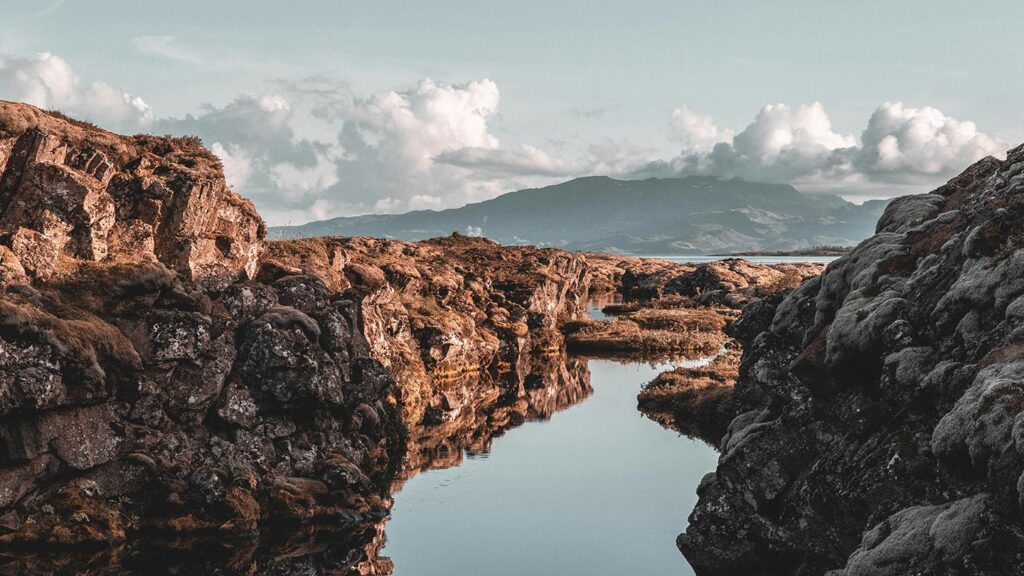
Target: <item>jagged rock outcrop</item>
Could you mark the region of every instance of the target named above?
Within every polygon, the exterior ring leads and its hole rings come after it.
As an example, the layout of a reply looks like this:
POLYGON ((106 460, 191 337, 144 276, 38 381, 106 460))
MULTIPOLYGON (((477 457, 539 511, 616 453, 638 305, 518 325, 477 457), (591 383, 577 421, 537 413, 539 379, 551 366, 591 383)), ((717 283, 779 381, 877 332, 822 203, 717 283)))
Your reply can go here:
MULTIPOLYGON (((494 430, 584 397, 589 389, 575 367, 558 378, 539 378, 536 370, 562 350, 561 324, 583 314, 589 276, 583 258, 555 250, 503 248, 484 240, 455 236, 417 244, 361 238, 264 243, 262 223, 250 204, 225 187, 218 161, 194 140, 119 136, 24 105, 0 103, 0 482, 0 550, 33 545, 130 544, 129 555, 142 535, 214 535, 218 539, 267 537, 267 527, 366 524, 387 514, 391 486, 401 474, 410 440, 445 437, 454 422, 475 422, 494 430)), ((363 526, 336 573, 388 571, 374 559, 383 537, 363 526)))
POLYGON ((744 352, 734 398, 738 413, 723 440, 718 468, 699 487, 700 500, 678 545, 699 574, 828 574, 832 576, 919 574, 1023 574, 1024 570, 1024 287, 1024 149, 1011 150, 1005 161, 986 158, 932 193, 893 200, 873 236, 780 302, 760 301, 741 316, 744 352))
POLYGON ((585 253, 591 277, 591 291, 595 293, 621 293, 624 298, 650 300, 661 296, 666 283, 679 275, 692 272, 696 266, 657 258, 643 258, 613 254, 597 253, 585 253))
POLYGON ((584 258, 557 250, 528 247, 507 248, 485 239, 456 235, 415 243, 369 238, 318 238, 268 243, 260 278, 287 270, 310 270, 327 279, 334 290, 351 290, 360 301, 364 333, 375 355, 401 383, 399 391, 404 417, 410 426, 448 422, 459 418, 461 412, 499 395, 519 397, 530 371, 530 356, 557 353, 563 348, 562 323, 583 317, 589 279, 584 258))
POLYGON ((592 355, 645 357, 649 358, 675 355, 684 357, 707 356, 717 353, 728 339, 725 330, 738 315, 739 307, 748 302, 779 297, 795 288, 801 281, 819 274, 824 265, 813 263, 757 264, 741 259, 732 258, 695 265, 664 260, 605 254, 585 254, 594 294, 617 293, 625 302, 605 306, 602 311, 613 318, 576 321, 565 326, 566 340, 571 350, 592 355))
POLYGON ((664 285, 663 294, 678 295, 704 305, 721 305, 739 308, 754 298, 762 298, 790 292, 807 279, 819 275, 824 266, 814 263, 756 264, 744 259, 729 258, 698 265, 691 273, 675 276, 664 285))
MULTIPOLYGON (((7 248, 0 257, 3 270, 13 254, 29 277, 45 279, 55 273, 70 272, 78 262, 154 259, 190 279, 250 277, 254 272, 265 228, 252 203, 230 190, 225 183, 219 160, 194 139, 145 136, 124 137, 23 104, 0 101, 0 243, 7 248)), ((6 274, 0 271, 0 284, 6 274)))
POLYGON ((299 522, 331 517, 348 523, 385 514, 387 507, 387 487, 402 433, 398 408, 388 401, 398 387, 359 337, 359 306, 330 296, 319 279, 308 275, 271 285, 236 282, 220 293, 206 293, 157 262, 148 264, 84 265, 61 281, 9 287, 0 297, 0 456, 0 508, 6 521, 0 544, 117 543, 145 530, 179 533, 216 532, 237 537, 254 534, 264 519, 299 522), (311 296, 303 302, 292 297, 297 286, 311 296))

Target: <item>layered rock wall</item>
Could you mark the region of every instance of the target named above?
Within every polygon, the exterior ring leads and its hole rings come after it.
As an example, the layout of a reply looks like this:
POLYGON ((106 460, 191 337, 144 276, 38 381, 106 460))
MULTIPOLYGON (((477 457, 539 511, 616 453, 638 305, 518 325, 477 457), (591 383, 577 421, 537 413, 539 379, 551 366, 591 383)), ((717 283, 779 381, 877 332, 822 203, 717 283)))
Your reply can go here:
POLYGON ((375 356, 399 379, 402 411, 409 425, 432 424, 458 419, 460 412, 494 394, 521 396, 532 356, 559 353, 563 347, 561 324, 584 316, 589 279, 584 258, 557 250, 524 247, 506 248, 488 240, 457 235, 416 243, 367 238, 319 238, 268 243, 263 275, 306 269, 327 277, 335 289, 352 291, 360 302, 364 333, 375 356))

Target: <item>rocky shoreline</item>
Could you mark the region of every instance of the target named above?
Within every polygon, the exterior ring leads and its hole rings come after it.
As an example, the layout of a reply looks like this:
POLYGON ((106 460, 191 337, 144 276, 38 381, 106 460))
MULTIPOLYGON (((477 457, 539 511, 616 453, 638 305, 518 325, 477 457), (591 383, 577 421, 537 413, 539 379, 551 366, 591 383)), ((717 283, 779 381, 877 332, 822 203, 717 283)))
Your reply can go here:
POLYGON ((820 274, 825 265, 809 263, 754 264, 745 260, 733 258, 699 264, 682 264, 665 260, 602 255, 587 255, 594 279, 592 290, 616 290, 623 300, 603 307, 607 320, 591 319, 566 323, 564 328, 568 349, 589 355, 644 360, 671 358, 691 361, 703 359, 704 365, 689 367, 682 366, 664 373, 646 385, 638 397, 638 410, 664 426, 700 439, 717 448, 735 414, 732 399, 734 386, 737 380, 741 347, 737 339, 744 339, 768 309, 803 282, 820 274))
POLYGON ((630 358, 715 356, 708 364, 668 371, 643 388, 637 404, 653 420, 719 447, 720 465, 699 486, 700 501, 677 544, 699 574, 1019 574, 1024 561, 1024 404, 1020 360, 1024 294, 1021 236, 1024 148, 1011 151, 1005 162, 987 158, 932 194, 900 198, 887 208, 876 235, 824 269, 816 264, 757 265, 736 258, 696 265, 660 260, 500 245, 459 235, 418 242, 346 237, 270 241, 252 204, 226 187, 218 160, 193 139, 118 136, 29 106, 0 102, 0 438, 0 572, 145 573, 145 563, 159 556, 178 569, 235 573, 389 574, 393 569, 380 552, 392 492, 420 470, 457 465, 466 452, 486 452, 496 434, 580 402, 591 393, 586 362, 570 352, 630 358), (587 318, 586 300, 601 294, 622 297, 604 308, 607 320, 587 318), (185 549, 206 550, 202 556, 175 557, 185 549))
POLYGON ((877 233, 782 300, 746 307, 741 318, 744 351, 733 401, 736 415, 727 432, 718 468, 700 484, 699 502, 678 545, 699 574, 824 574, 832 576, 926 574, 1020 575, 1024 568, 1024 388, 1021 367, 1024 273, 1021 226, 1024 191, 1024 147, 1010 150, 1005 161, 987 157, 932 193, 894 199, 877 225, 877 233))
MULTIPOLYGON (((264 243, 262 222, 251 205, 225 186, 217 160, 192 140, 118 136, 28 106, 0 103, 0 253, 4 269, 0 305, 0 503, 0 545, 111 545, 149 534, 251 537, 272 524, 355 524, 387 514, 391 484, 407 464, 406 446, 424 444, 422 429, 453 422, 472 423, 470 414, 516 404, 547 384, 532 367, 562 349, 561 323, 581 316, 588 282, 584 259, 560 251, 501 247, 487 241, 456 236, 416 244, 368 239, 324 239, 264 243)), ((535 400, 531 405, 542 413, 558 403, 535 400)))

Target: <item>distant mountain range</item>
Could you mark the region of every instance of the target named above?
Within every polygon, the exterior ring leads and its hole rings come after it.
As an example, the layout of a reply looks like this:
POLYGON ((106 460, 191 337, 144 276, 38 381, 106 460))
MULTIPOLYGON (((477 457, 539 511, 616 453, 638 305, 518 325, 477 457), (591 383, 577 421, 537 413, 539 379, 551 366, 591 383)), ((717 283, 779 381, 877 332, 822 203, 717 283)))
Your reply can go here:
POLYGON ((888 201, 872 200, 858 206, 833 195, 805 194, 788 185, 770 184, 702 177, 636 180, 617 180, 606 177, 585 177, 546 187, 511 192, 490 200, 443 211, 416 211, 407 213, 336 218, 295 226, 269 228, 270 238, 289 238, 319 236, 370 236, 415 240, 447 235, 454 231, 471 235, 482 235, 503 244, 530 244, 574 250, 644 254, 712 254, 757 251, 799 250, 822 245, 842 246, 854 244, 874 233, 875 224, 888 201))

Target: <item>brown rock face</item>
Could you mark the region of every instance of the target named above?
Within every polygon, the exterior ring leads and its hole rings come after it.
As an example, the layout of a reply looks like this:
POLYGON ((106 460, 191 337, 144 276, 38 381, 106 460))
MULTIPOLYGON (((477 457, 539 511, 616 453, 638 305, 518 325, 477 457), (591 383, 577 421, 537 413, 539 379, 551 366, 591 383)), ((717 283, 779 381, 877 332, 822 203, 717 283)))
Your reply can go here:
POLYGON ((0 536, 1 545, 105 543, 122 542, 143 531, 182 533, 213 531, 237 536, 254 535, 261 522, 307 522, 321 517, 350 522, 385 513, 392 458, 400 443, 401 430, 396 407, 387 400, 396 396, 396 383, 355 335, 359 324, 358 307, 349 301, 332 300, 320 280, 304 275, 273 286, 242 280, 214 292, 154 263, 82 264, 61 280, 9 286, 0 296, 0 468, 0 508, 15 527, 0 536), (294 292, 308 295, 301 301, 293 298, 294 292))
POLYGON ((734 413, 732 399, 738 372, 740 351, 735 347, 718 356, 706 366, 692 368, 680 367, 664 372, 645 386, 638 396, 638 407, 645 415, 670 429, 675 429, 689 436, 698 438, 717 448, 734 413))
POLYGON ((681 297, 690 299, 693 304, 739 307, 751 299, 789 292, 806 279, 819 275, 824 268, 821 264, 806 262, 767 264, 758 264, 739 258, 726 258, 701 264, 688 264, 654 258, 641 258, 608 254, 586 254, 593 292, 619 292, 625 299, 642 302, 681 297))
MULTIPOLYGON (((236 538, 297 533, 277 548, 288 554, 316 544, 321 523, 360 526, 330 540, 348 545, 322 560, 338 574, 365 574, 389 571, 388 561, 374 557, 383 541, 378 522, 390 506, 389 491, 398 478, 446 460, 441 447, 479 446, 490 435, 527 418, 543 417, 589 393, 584 364, 562 359, 561 324, 581 316, 589 279, 583 258, 555 250, 500 247, 488 241, 455 236, 418 244, 362 238, 263 243, 263 225, 250 204, 226 188, 217 160, 192 140, 118 136, 23 105, 0 103, 0 557, 12 548, 100 543, 130 559, 148 534, 168 545, 166 536, 236 538)), ((262 555, 247 544, 232 547, 229 563, 262 555)))
POLYGON ((801 282, 820 273, 824 265, 811 263, 756 264, 742 259, 730 258, 697 265, 608 254, 585 254, 593 290, 599 293, 617 292, 626 301, 603 307, 604 314, 614 317, 610 320, 582 320, 566 325, 566 339, 570 350, 599 355, 648 358, 676 355, 688 357, 715 355, 729 339, 726 330, 739 315, 739 309, 749 302, 775 299, 797 287, 801 282))
POLYGON ((299 269, 315 270, 334 288, 351 290, 361 303, 362 331, 376 357, 402 383, 400 403, 409 426, 455 420, 463 410, 496 391, 514 398, 521 395, 530 357, 559 351, 562 347, 561 324, 582 317, 588 286, 587 266, 582 257, 555 250, 526 247, 502 247, 485 239, 454 236, 414 243, 367 238, 319 238, 268 243, 261 279, 299 269))
POLYGON ((66 273, 80 261, 95 262, 154 258, 190 279, 225 278, 254 274, 265 228, 253 205, 226 187, 218 160, 194 140, 145 136, 123 137, 26 105, 0 101, 0 236, 31 277, 44 279, 55 273, 66 273))

